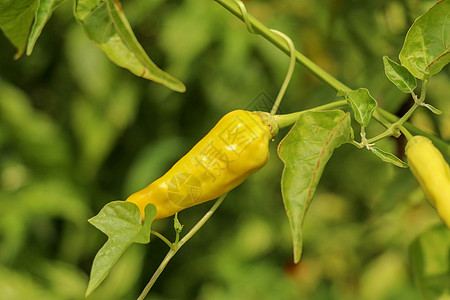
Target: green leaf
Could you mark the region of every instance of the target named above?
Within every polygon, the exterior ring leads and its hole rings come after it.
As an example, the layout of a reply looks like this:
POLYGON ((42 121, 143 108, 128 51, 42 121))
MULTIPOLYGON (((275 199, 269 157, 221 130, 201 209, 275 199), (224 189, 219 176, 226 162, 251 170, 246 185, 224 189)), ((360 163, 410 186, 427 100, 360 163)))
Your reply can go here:
POLYGON ((50 18, 54 10, 61 4, 68 0, 40 0, 36 12, 34 22, 29 35, 28 40, 26 52, 27 55, 31 55, 32 52, 37 40, 41 33, 45 25, 50 18))
POLYGON ((184 92, 186 89, 183 83, 169 74, 160 69, 148 56, 137 40, 118 2, 113 0, 104 2, 99 0, 78 0, 75 9, 75 16, 82 25, 90 39, 117 65, 127 69, 137 76, 160 83, 175 91, 184 92))
POLYGON ((282 194, 286 212, 290 222, 291 231, 293 236, 294 260, 296 263, 300 260, 302 249, 302 227, 306 212, 309 206, 323 171, 334 150, 343 144, 352 140, 353 134, 350 115, 339 110, 315 112, 306 112, 301 115, 286 137, 281 142, 278 147, 278 154, 285 165, 281 182, 282 194))
POLYGON ((442 113, 442 111, 436 108, 430 104, 428 104, 425 103, 421 105, 425 107, 428 109, 433 113, 437 115, 441 115, 442 113))
POLYGON ((421 291, 425 299, 449 299, 450 295, 450 231, 443 225, 439 225, 430 228, 417 237, 410 246, 409 251, 414 275, 417 285, 421 291))
POLYGON ((389 152, 387 152, 377 147, 370 147, 370 150, 377 156, 382 160, 385 162, 391 163, 397 167, 406 168, 408 167, 408 164, 403 161, 399 158, 393 154, 389 152))
POLYGON ((0 27, 6 36, 17 49, 14 59, 18 59, 22 55, 25 49, 33 20, 34 19, 36 10, 38 6, 39 0, 2 0, 0 3, 0 27))
POLYGON ((404 66, 400 66, 399 64, 392 60, 388 56, 384 56, 383 59, 385 73, 389 80, 393 83, 402 91, 406 93, 413 93, 415 88, 417 87, 417 83, 416 79, 404 66))
POLYGON ((368 90, 364 88, 359 88, 361 89, 351 91, 345 94, 345 98, 351 107, 354 113, 355 120, 364 127, 368 126, 373 113, 377 106, 377 102, 370 94, 368 90))
POLYGON ((184 92, 186 89, 182 82, 163 71, 150 59, 145 51, 138 41, 120 5, 120 2, 116 0, 105 0, 107 4, 109 13, 115 25, 115 27, 125 45, 132 51, 142 65, 146 68, 145 72, 150 72, 149 76, 153 81, 158 82, 178 92, 184 92))
POLYGON ((142 225, 142 216, 137 206, 132 203, 124 201, 113 201, 104 206, 97 216, 89 219, 89 222, 103 232, 108 236, 108 240, 95 256, 90 276, 90 279, 86 293, 86 297, 95 290, 106 277, 113 266, 124 252, 133 242, 145 244, 150 242, 150 235, 151 225, 156 215, 156 207, 153 205, 148 205, 145 209, 146 220, 142 225))
POLYGON ((434 5, 430 10, 415 20, 414 24, 412 25, 407 34, 401 51, 399 57, 402 65, 406 67, 416 78, 422 79, 427 78, 439 72, 446 65, 450 62, 450 1, 446 0, 441 0, 434 5))

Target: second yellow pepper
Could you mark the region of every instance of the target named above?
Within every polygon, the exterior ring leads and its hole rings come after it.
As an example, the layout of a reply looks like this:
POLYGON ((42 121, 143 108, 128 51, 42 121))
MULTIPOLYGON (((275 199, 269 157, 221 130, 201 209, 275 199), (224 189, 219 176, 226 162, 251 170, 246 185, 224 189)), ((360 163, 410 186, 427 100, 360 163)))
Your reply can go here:
POLYGON ((421 187, 430 203, 435 207, 440 217, 450 230, 450 170, 448 164, 440 152, 432 143, 429 139, 423 136, 415 136, 410 140, 408 142, 405 151, 411 171, 419 182, 421 187))

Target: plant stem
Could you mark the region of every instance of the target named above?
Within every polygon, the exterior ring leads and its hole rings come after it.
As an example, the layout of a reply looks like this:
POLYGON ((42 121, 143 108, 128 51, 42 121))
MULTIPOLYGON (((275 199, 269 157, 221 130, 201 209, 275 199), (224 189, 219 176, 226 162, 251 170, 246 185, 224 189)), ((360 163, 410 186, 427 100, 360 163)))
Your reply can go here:
MULTIPOLYGON (((310 60, 300 52, 296 51, 296 61, 302 65, 308 70, 325 83, 337 91, 349 92, 351 89, 329 74, 310 60)), ((289 55, 290 51, 288 44, 279 36, 273 32, 258 20, 249 14, 247 14, 247 20, 251 25, 254 31, 262 36, 285 53, 289 55)), ((434 145, 447 157, 450 157, 450 145, 438 138, 425 132, 406 122, 403 125, 407 130, 413 134, 426 136, 432 140, 434 145)), ((245 22, 244 18, 238 4, 233 0, 214 0, 237 17, 245 22)), ((392 123, 394 123, 399 120, 396 116, 378 107, 377 110, 385 119, 392 123)), ((428 79, 424 79, 420 98, 419 102, 424 100, 427 87, 427 83, 428 79)))
POLYGON ((428 78, 424 78, 422 82, 421 90, 421 94, 419 100, 420 103, 418 103, 419 105, 425 101, 427 89, 429 80, 428 78))
POLYGON ((415 103, 400 119, 393 124, 392 123, 391 127, 394 126, 398 127, 403 125, 403 123, 404 123, 411 117, 414 112, 419 106, 419 104, 415 103))
POLYGON ((306 110, 289 114, 281 115, 274 115, 273 117, 274 119, 277 123, 280 129, 281 128, 287 127, 295 123, 299 117, 299 116, 305 112, 312 111, 318 111, 337 108, 348 105, 346 100, 340 100, 338 101, 333 102, 323 105, 319 106, 306 110))
POLYGON ((167 254, 153 275, 140 295, 137 299, 137 300, 141 300, 145 299, 145 298, 154 284, 165 268, 172 257, 176 254, 177 250, 173 249, 171 249, 167 254))
POLYGON ((360 145, 362 144, 357 142, 353 140, 349 143, 360 149, 364 148, 362 147, 364 146, 360 145))
POLYGON ((388 136, 394 135, 398 130, 402 128, 404 123, 411 117, 414 112, 419 106, 425 106, 424 100, 425 101, 426 94, 428 83, 428 79, 424 79, 422 83, 422 88, 421 93, 419 99, 413 91, 412 96, 413 100, 414 98, 414 103, 412 107, 399 119, 389 126, 386 131, 375 137, 368 140, 369 143, 377 141, 388 136))
POLYGON ((413 138, 413 134, 412 136, 411 134, 404 126, 400 126, 400 129, 401 131, 408 141, 412 139, 413 138))
POLYGON ((375 143, 377 141, 390 136, 394 135, 395 130, 394 132, 393 128, 394 128, 391 124, 391 127, 390 127, 386 130, 380 134, 374 137, 369 139, 366 141, 368 144, 375 143))
POLYGON ((375 110, 373 114, 373 118, 377 121, 383 126, 386 128, 389 128, 391 125, 391 123, 386 120, 379 112, 378 110, 375 110))
POLYGON ((387 130, 377 136, 374 137, 366 141, 369 143, 373 143, 377 141, 386 137, 394 135, 397 130, 401 127, 402 127, 405 122, 409 119, 414 112, 419 106, 419 104, 418 103, 414 103, 414 104, 403 116, 388 127, 387 130))
MULTIPOLYGON (((311 72, 318 78, 337 91, 345 91, 349 92, 351 89, 329 74, 305 56, 296 50, 295 55, 296 61, 302 65, 311 72)), ((258 20, 249 14, 248 14, 246 19, 250 22, 255 33, 260 34, 278 48, 290 56, 290 50, 289 46, 283 38, 273 32, 258 20)), ((245 22, 244 18, 238 4, 233 0, 214 0, 240 19, 245 22)))
MULTIPOLYGON (((437 137, 421 130, 416 127, 413 125, 407 122, 406 121, 403 125, 411 134, 416 135, 420 135, 428 137, 433 143, 443 154, 445 156, 450 159, 450 145, 444 141, 437 137)), ((398 117, 392 114, 387 111, 380 108, 377 108, 378 112, 388 121, 393 123, 397 121, 398 117)))
POLYGON ((174 244, 168 252, 158 268, 153 275, 141 293, 137 300, 143 300, 147 295, 152 287, 167 265, 172 258, 185 243, 202 227, 217 209, 223 201, 227 195, 227 193, 217 199, 213 206, 210 209, 197 223, 178 243, 174 244))
POLYGON ((156 231, 152 230, 151 229, 151 233, 159 238, 171 248, 173 247, 173 244, 164 236, 160 233, 156 231))

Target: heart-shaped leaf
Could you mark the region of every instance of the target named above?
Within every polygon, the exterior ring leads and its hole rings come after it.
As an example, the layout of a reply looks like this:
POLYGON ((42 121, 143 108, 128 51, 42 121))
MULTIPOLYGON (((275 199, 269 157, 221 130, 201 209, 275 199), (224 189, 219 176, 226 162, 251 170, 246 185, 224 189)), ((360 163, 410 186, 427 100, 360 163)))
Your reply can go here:
POLYGON ((145 244, 150 242, 150 233, 151 225, 156 215, 156 207, 153 205, 148 205, 145 209, 146 218, 142 224, 142 217, 138 207, 134 203, 123 201, 113 201, 104 206, 97 216, 89 219, 89 222, 103 232, 108 236, 108 240, 95 256, 92 267, 88 287, 86 293, 86 297, 95 290, 106 277, 113 266, 124 252, 133 242, 145 244))
POLYGON ((282 178, 281 186, 283 199, 287 215, 289 219, 293 238, 294 261, 297 263, 300 259, 302 251, 302 228, 305 215, 311 201, 324 169, 334 150, 343 144, 353 139, 353 132, 350 124, 351 120, 349 113, 345 113, 339 110, 315 112, 306 112, 301 115, 290 131, 278 146, 278 154, 285 165, 282 178))
POLYGON ((439 72, 446 65, 450 62, 450 0, 440 0, 430 10, 415 20, 414 24, 412 25, 407 34, 401 51, 399 57, 402 65, 406 67, 416 78, 422 79, 427 78, 439 72))
POLYGON ((373 113, 377 106, 377 102, 370 94, 368 90, 364 88, 361 88, 357 90, 353 90, 349 92, 344 95, 347 101, 351 107, 354 113, 355 120, 360 124, 365 127, 367 127, 371 119, 373 113))

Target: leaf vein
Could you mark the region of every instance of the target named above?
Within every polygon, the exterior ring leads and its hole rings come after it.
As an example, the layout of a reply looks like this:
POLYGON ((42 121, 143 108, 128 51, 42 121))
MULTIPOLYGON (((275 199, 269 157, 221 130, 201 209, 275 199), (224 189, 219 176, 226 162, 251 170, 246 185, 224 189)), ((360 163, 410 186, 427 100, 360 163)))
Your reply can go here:
MULTIPOLYGON (((317 176, 317 173, 319 169, 320 163, 321 162, 320 158, 323 157, 326 147, 331 141, 340 125, 347 116, 345 115, 337 124, 331 131, 329 136, 325 143, 324 143, 322 148, 319 154, 319 158, 316 163, 314 169, 310 183, 308 187, 308 194, 306 200, 306 207, 309 204, 312 192, 312 187, 317 176)), ((304 211, 303 214, 305 213, 304 211)))

